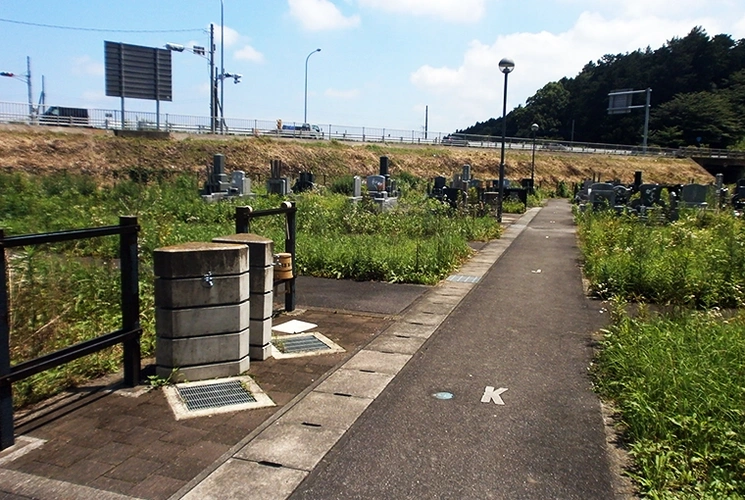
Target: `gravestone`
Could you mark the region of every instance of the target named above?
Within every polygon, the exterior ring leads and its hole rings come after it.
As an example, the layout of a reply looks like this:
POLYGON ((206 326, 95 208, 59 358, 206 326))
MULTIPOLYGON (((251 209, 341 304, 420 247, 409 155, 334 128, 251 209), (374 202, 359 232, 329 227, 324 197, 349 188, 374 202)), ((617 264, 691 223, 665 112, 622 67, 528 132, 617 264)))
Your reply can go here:
POLYGON ((270 177, 266 182, 267 194, 275 194, 283 196, 290 194, 290 183, 288 177, 282 177, 282 164, 281 160, 275 159, 270 161, 270 177))
POLYGON ((639 188, 641 204, 646 207, 650 207, 662 204, 661 193, 662 195, 662 186, 658 184, 641 184, 639 188))
POLYGON ((293 192, 299 193, 312 190, 315 186, 314 179, 314 175, 309 172, 301 172, 298 179, 292 188, 293 192))
POLYGON ((589 200, 589 194, 591 186, 596 183, 592 180, 587 179, 584 180, 579 188, 575 197, 575 201, 579 203, 588 202, 589 200))
POLYGON ((386 190, 386 178, 382 175, 372 175, 366 177, 366 184, 368 193, 374 198, 385 198, 388 194, 386 190))
POLYGON ((224 170, 225 162, 225 157, 221 154, 215 154, 213 157, 213 163, 212 168, 208 175, 208 178, 199 194, 207 201, 214 199, 219 199, 228 195, 231 185, 224 170))
POLYGON ((682 186, 679 196, 679 206, 682 208, 705 208, 709 206, 707 200, 711 191, 711 186, 699 184, 687 184, 682 186))
POLYGON ((231 184, 230 193, 241 196, 250 194, 251 188, 251 183, 250 178, 246 176, 244 171, 233 171, 231 177, 231 184))
POLYGON ((745 208, 745 179, 741 179, 737 181, 732 198, 732 204, 734 208, 739 210, 745 208))
POLYGON ((589 187, 588 194, 589 202, 594 210, 606 208, 613 208, 616 204, 616 192, 613 185, 609 183, 594 183, 589 187))

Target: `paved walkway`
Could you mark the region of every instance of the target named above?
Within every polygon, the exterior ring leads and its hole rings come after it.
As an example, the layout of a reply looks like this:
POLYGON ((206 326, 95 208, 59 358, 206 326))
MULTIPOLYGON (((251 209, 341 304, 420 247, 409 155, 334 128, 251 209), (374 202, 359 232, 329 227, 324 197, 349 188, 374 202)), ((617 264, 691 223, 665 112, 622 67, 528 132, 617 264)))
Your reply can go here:
POLYGON ((402 318, 309 393, 302 402, 285 413, 190 490, 185 498, 237 498, 250 486, 253 498, 339 499, 356 498, 439 498, 468 499, 558 498, 565 499, 612 498, 614 494, 600 404, 592 392, 586 371, 591 357, 590 334, 605 323, 598 304, 587 299, 583 293, 571 209, 566 202, 552 201, 543 210, 533 210, 509 228, 503 238, 483 248, 478 256, 461 269, 456 281, 446 281, 419 299, 402 318))
MULTIPOLYGON (((405 498, 480 499, 617 498, 599 402, 592 392, 587 372, 591 354, 591 334, 606 323, 600 304, 584 297, 569 203, 555 199, 542 209, 533 209, 510 225, 503 237, 484 246, 458 273, 434 288, 406 289, 402 312, 365 319, 333 309, 333 294, 319 294, 322 308, 315 312, 319 325, 323 316, 357 320, 357 349, 334 365, 320 363, 294 390, 287 389, 279 407, 252 425, 247 416, 218 417, 218 428, 204 422, 172 430, 168 425, 156 432, 145 418, 141 423, 153 441, 187 446, 186 451, 174 447, 171 468, 210 461, 190 476, 184 469, 180 484, 168 475, 168 456, 130 458, 142 481, 113 483, 117 468, 101 466, 98 478, 59 480, 52 473, 34 470, 34 462, 48 468, 50 459, 28 457, 0 466, 0 498, 109 498, 262 499, 405 498), (199 447, 185 445, 190 429, 206 434, 199 447), (219 439, 233 424, 243 437, 219 439), (143 470, 149 465, 159 472, 143 470)), ((395 303, 396 288, 369 290, 384 301, 395 303)), ((278 388, 304 373, 302 360, 278 388)), ((110 435, 111 451, 124 439, 110 435)), ((59 418, 70 435, 76 425, 59 418)))

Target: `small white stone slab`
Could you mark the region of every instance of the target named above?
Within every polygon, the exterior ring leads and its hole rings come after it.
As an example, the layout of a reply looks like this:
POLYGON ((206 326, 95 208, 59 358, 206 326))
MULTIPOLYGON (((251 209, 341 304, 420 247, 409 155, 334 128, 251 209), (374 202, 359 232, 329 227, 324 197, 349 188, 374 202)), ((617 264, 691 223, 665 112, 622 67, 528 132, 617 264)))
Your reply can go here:
POLYGON ((318 325, 311 323, 298 320, 292 320, 272 327, 272 330, 275 331, 288 334, 292 334, 301 333, 312 329, 317 327, 318 325))

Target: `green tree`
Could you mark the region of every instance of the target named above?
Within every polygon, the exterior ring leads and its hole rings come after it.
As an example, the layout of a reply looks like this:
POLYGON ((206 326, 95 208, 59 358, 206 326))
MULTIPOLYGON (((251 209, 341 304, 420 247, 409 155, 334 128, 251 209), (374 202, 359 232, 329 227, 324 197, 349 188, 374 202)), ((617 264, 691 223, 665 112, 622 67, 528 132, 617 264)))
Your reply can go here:
POLYGON ((513 117, 516 128, 516 136, 532 136, 531 124, 536 123, 540 126, 539 135, 542 137, 561 138, 563 125, 566 121, 569 102, 569 93, 560 82, 550 82, 526 100, 526 106, 520 116, 513 117))
POLYGON ((723 93, 696 92, 676 95, 672 100, 657 107, 652 113, 650 120, 650 126, 662 132, 661 138, 667 133, 674 143, 659 144, 663 146, 679 146, 681 138, 685 145, 698 145, 716 148, 726 148, 737 142, 741 135, 738 125, 738 120, 732 109, 728 100, 723 93))

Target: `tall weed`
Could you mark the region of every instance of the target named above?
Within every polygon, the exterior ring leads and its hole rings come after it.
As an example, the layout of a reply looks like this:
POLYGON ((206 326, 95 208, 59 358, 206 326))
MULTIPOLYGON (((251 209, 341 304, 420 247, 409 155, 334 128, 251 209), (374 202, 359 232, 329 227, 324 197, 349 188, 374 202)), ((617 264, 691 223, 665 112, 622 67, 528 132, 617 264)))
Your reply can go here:
MULTIPOLYGON (((492 217, 452 209, 417 190, 423 186, 412 174, 403 176, 404 193, 395 209, 383 212, 368 198, 352 204, 345 194, 304 193, 293 196, 297 209, 297 231, 296 262, 302 274, 334 278, 434 284, 448 274, 470 254, 469 241, 498 238, 501 229, 492 217)), ((142 342, 143 357, 154 354, 155 338, 152 255, 156 248, 194 241, 205 241, 235 233, 235 207, 250 204, 255 211, 278 207, 284 199, 278 196, 260 196, 207 203, 201 198, 196 176, 147 175, 147 183, 139 176, 119 180, 105 188, 93 184, 88 178, 62 175, 36 180, 22 174, 0 174, 0 225, 8 235, 25 234, 115 225, 122 214, 136 216, 141 229, 138 237, 139 251, 142 342)), ((103 237, 14 250, 9 259, 11 270, 12 363, 16 363, 115 330, 120 326, 118 258, 118 237, 103 237)), ((118 368, 122 352, 118 346, 14 384, 16 406, 32 402, 79 381, 118 368)), ((252 219, 249 231, 273 239, 275 252, 283 251, 287 228, 282 215, 252 219)))
POLYGON ((745 357, 745 315, 725 319, 716 311, 677 314, 671 317, 636 319, 625 316, 606 333, 596 365, 596 383, 601 394, 616 403, 622 414, 622 423, 635 460, 636 470, 632 473, 645 494, 652 498, 742 498, 745 494, 745 377, 742 362, 745 357))

